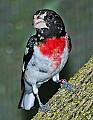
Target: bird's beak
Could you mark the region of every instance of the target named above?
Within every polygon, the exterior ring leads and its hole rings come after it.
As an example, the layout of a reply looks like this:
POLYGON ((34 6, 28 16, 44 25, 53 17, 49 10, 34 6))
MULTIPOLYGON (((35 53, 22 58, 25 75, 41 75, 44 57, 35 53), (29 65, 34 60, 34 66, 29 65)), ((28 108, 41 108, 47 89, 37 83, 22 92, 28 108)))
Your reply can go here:
POLYGON ((46 23, 47 22, 43 21, 45 20, 39 17, 38 19, 38 16, 34 15, 33 25, 34 27, 39 29, 42 28, 47 28, 46 23))

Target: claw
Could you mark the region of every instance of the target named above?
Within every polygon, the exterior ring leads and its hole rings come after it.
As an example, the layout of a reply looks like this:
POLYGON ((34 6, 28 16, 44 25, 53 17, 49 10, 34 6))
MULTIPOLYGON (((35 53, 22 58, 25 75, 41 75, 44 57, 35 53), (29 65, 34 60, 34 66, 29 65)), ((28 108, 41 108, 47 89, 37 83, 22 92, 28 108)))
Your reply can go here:
POLYGON ((72 85, 68 83, 66 79, 62 79, 61 81, 60 79, 61 87, 64 86, 69 90, 73 92, 75 92, 75 91, 72 87, 72 85))
POLYGON ((44 111, 45 112, 51 109, 47 108, 48 104, 45 105, 44 106, 40 100, 38 93, 36 96, 39 103, 40 108, 38 109, 44 111))
POLYGON ((50 109, 46 107, 49 105, 46 105, 40 104, 40 106, 39 110, 42 110, 44 112, 51 110, 50 109))

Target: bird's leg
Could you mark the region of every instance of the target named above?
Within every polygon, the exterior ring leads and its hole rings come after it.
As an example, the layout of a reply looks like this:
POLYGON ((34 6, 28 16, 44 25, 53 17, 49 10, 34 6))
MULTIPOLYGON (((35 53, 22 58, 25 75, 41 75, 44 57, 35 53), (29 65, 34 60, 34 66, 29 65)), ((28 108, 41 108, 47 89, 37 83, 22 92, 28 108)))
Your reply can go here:
POLYGON ((41 101, 40 100, 38 93, 36 96, 39 103, 40 109, 45 112, 51 109, 47 108, 47 105, 43 105, 41 101))
POLYGON ((47 106, 48 105, 43 105, 39 97, 38 92, 38 87, 37 89, 36 84, 31 85, 33 86, 33 91, 36 96, 37 99, 39 103, 40 109, 45 112, 46 111, 51 110, 45 106, 47 106))
POLYGON ((72 87, 72 85, 68 83, 66 79, 60 79, 62 80, 58 80, 60 84, 61 87, 63 87, 63 86, 67 88, 69 90, 73 92, 75 92, 75 91, 72 87))
POLYGON ((60 86, 63 87, 64 86, 69 90, 73 92, 75 92, 75 91, 72 87, 72 85, 68 83, 66 79, 63 79, 59 80, 59 74, 57 74, 52 78, 54 82, 59 83, 60 83, 60 86))

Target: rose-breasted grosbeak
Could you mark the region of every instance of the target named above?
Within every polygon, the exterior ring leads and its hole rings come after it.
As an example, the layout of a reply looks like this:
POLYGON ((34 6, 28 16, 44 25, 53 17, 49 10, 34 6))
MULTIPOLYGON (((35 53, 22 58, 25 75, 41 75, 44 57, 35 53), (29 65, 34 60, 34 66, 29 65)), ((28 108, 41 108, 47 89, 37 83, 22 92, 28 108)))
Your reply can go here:
POLYGON ((51 10, 45 9, 44 10, 40 10, 35 13, 33 17, 33 25, 36 29, 36 34, 31 36, 27 43, 27 44, 23 59, 23 65, 21 81, 21 85, 23 92, 20 102, 19 107, 24 108, 22 109, 28 110, 34 105, 35 97, 35 95, 37 99, 42 110, 47 110, 47 109, 41 102, 38 93, 38 89, 43 83, 48 81, 51 77, 55 82, 60 82, 64 85, 68 87, 68 89, 71 89, 71 86, 64 80, 59 80, 59 73, 62 69, 66 63, 68 58, 69 53, 71 50, 71 41, 70 37, 66 31, 65 32, 65 27, 63 22, 60 16, 55 12, 51 10))

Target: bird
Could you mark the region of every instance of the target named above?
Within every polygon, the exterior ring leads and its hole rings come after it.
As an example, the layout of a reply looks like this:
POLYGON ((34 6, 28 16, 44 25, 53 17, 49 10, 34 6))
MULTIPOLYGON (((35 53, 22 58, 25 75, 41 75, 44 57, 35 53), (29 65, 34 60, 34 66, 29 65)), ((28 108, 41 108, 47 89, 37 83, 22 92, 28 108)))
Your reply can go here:
POLYGON ((44 82, 46 82, 52 78, 53 81, 57 83, 59 83, 67 87, 68 89, 73 91, 73 89, 68 82, 64 79, 59 80, 59 74, 65 65, 68 59, 69 54, 72 48, 71 39, 68 33, 69 32, 66 32, 64 23, 62 19, 58 13, 53 10, 47 9, 41 9, 43 10, 39 10, 33 15, 33 19, 32 26, 35 28, 36 32, 33 36, 32 34, 31 36, 27 42, 26 47, 23 58, 23 63, 21 79, 21 83, 22 95, 19 104, 19 108, 21 108, 25 110, 30 110, 34 105, 35 99, 37 99, 40 107, 42 111, 45 111, 49 109, 45 106, 47 105, 43 105, 39 96, 38 89, 44 82))

